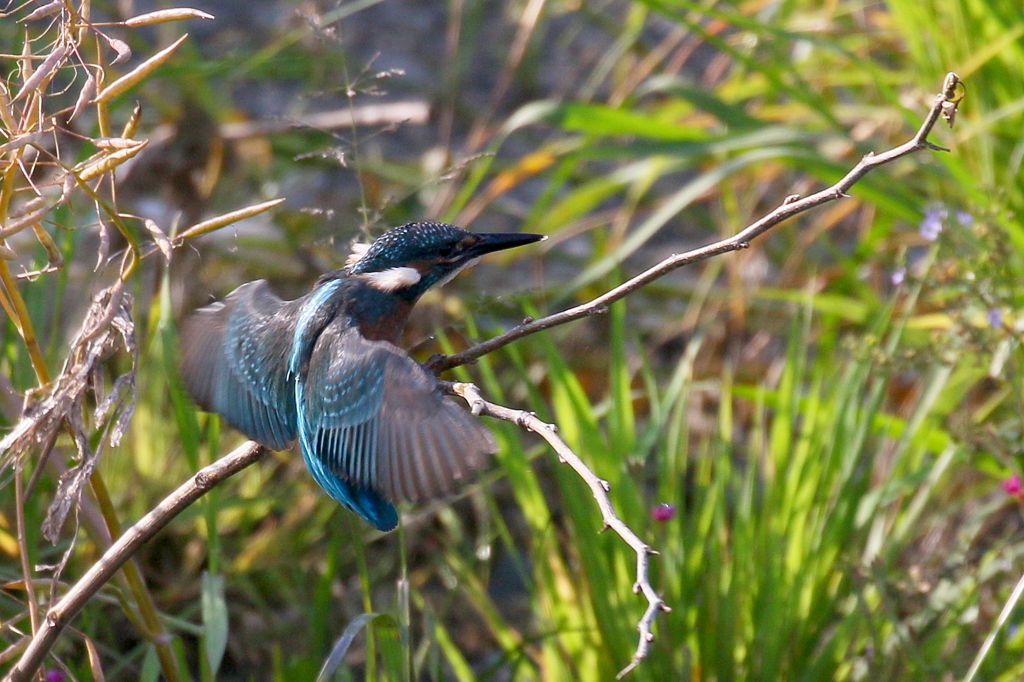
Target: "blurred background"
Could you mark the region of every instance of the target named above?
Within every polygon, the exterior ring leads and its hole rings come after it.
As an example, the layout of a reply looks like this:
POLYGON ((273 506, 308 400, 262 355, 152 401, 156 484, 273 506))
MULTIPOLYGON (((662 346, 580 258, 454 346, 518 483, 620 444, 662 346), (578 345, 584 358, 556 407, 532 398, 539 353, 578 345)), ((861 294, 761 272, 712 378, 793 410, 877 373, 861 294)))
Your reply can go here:
MULTIPOLYGON (((874 170, 845 198, 790 220, 742 251, 673 272, 597 316, 521 340, 445 377, 475 381, 489 400, 539 413, 610 486, 616 512, 661 555, 652 558, 651 581, 673 610, 657 618, 651 654, 629 677, 636 680, 1016 680, 1024 676, 1024 616, 1013 590, 1024 573, 1024 351, 1024 180, 1024 14, 1017 0, 597 0, 404 0, 195 2, 193 14, 152 16, 164 3, 7 2, 0 26, 0 184, 3 422, 13 428, 23 408, 59 395, 78 419, 79 444, 53 424, 42 443, 0 454, 0 672, 16 661, 35 620, 99 557, 116 522, 128 527, 197 469, 245 440, 187 401, 178 378, 176 327, 189 312, 258 277, 287 299, 306 293, 321 272, 342 266, 351 246, 413 219, 443 220, 480 232, 521 230, 550 236, 538 246, 497 255, 420 301, 404 344, 417 359, 461 349, 521 322, 584 302, 673 254, 735 233, 794 194, 807 195, 839 180, 861 157, 910 140, 951 70, 965 83, 954 128, 940 121, 929 139, 950 152, 923 151, 874 170), (79 333, 94 296, 116 281, 129 296, 122 317, 135 327, 89 356, 79 333), (203 222, 278 198, 286 201, 231 221, 203 222), (51 381, 84 367, 78 384, 51 381), (66 521, 50 508, 70 499, 66 521)), ((404 510, 401 530, 382 537, 320 492, 295 452, 273 453, 194 504, 136 556, 136 572, 110 582, 65 632, 45 667, 54 680, 313 680, 339 637, 364 612, 384 613, 353 642, 335 679, 489 680, 608 680, 630 662, 645 601, 633 593, 636 555, 602 524, 589 490, 539 439, 509 424, 491 423, 501 448, 494 467, 457 499, 404 510)))

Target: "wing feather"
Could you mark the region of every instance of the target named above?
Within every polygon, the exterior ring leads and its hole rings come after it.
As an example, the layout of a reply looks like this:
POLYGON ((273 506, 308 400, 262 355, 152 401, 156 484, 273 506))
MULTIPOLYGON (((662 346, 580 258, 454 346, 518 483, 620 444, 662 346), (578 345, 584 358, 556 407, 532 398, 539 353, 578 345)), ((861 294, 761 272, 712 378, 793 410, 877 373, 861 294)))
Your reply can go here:
POLYGON ((227 296, 224 301, 198 310, 182 329, 181 340, 183 353, 182 374, 187 388, 199 407, 222 415, 226 421, 250 438, 272 449, 284 449, 295 436, 295 417, 294 394, 287 373, 286 359, 292 338, 294 309, 302 301, 284 302, 271 292, 264 280, 246 283, 227 296))
POLYGON ((399 500, 419 501, 448 494, 485 464, 495 448, 492 436, 483 424, 441 393, 433 376, 398 348, 384 341, 368 341, 342 317, 327 326, 314 348, 303 384, 304 419, 303 424, 316 448, 314 455, 332 474, 348 483, 374 491, 393 504, 399 500))
POLYGON ((434 377, 402 351, 388 342, 365 340, 347 317, 339 316, 320 332, 300 378, 288 374, 296 322, 301 316, 305 299, 285 303, 273 294, 263 280, 241 286, 220 303, 199 310, 182 329, 183 375, 188 390, 202 408, 222 414, 226 421, 252 439, 274 449, 283 449, 298 435, 309 470, 324 490, 382 530, 391 530, 398 521, 392 504, 400 500, 418 501, 449 494, 483 465, 496 448, 492 436, 482 423, 440 392, 434 377))

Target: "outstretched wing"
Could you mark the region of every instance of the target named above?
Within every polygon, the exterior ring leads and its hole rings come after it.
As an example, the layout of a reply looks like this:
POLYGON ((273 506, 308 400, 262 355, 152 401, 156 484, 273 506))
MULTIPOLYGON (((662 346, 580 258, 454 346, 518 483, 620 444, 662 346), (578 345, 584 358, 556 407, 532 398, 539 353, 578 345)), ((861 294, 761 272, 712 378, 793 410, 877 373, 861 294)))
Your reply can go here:
POLYGON ((331 323, 320 336, 300 387, 300 441, 311 470, 319 469, 344 485, 351 498, 343 501, 376 526, 387 525, 394 513, 384 502, 419 501, 448 494, 467 481, 475 470, 481 468, 496 449, 492 435, 482 423, 441 393, 433 376, 401 350, 387 342, 366 340, 346 319, 340 318, 331 323))
POLYGON ((183 355, 182 372, 186 386, 196 403, 205 410, 218 413, 230 424, 250 438, 272 449, 285 449, 296 434, 296 417, 294 389, 287 373, 287 358, 291 345, 296 310, 302 301, 284 302, 272 293, 264 280, 258 280, 241 286, 220 302, 198 310, 182 329, 181 338, 183 355))

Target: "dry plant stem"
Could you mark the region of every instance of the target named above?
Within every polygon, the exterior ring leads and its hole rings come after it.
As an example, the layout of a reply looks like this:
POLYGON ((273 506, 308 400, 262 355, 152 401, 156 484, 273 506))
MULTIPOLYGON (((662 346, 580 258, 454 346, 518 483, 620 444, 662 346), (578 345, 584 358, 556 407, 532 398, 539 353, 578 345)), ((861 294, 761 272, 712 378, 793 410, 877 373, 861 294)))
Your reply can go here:
POLYGON ((638 646, 629 665, 616 676, 621 678, 646 657, 650 644, 654 638, 651 627, 656 616, 660 611, 669 612, 669 608, 650 584, 648 573, 649 556, 657 553, 637 536, 615 513, 608 495, 610 488, 608 483, 594 474, 557 434, 555 426, 544 422, 532 413, 513 409, 491 403, 481 398, 478 388, 474 384, 462 383, 439 382, 444 390, 465 400, 475 416, 485 415, 507 421, 540 435, 557 453, 560 461, 569 465, 584 481, 590 489, 601 512, 604 529, 610 528, 623 539, 637 555, 636 580, 634 584, 634 592, 643 594, 649 604, 638 624, 640 635, 638 646))
POLYGON ((46 384, 49 380, 49 373, 37 341, 28 311, 17 284, 8 267, 6 261, 0 260, 0 281, 14 309, 15 317, 13 321, 22 337, 35 373, 40 385, 46 384))
POLYGON ((41 665, 61 632, 89 600, 142 545, 162 529, 177 515, 217 484, 259 460, 267 450, 254 442, 247 442, 213 463, 202 469, 168 496, 117 539, 102 556, 48 612, 40 627, 17 664, 4 678, 4 682, 27 682, 41 665))
POLYGON ((751 240, 767 232, 777 225, 812 208, 846 197, 849 190, 872 169, 923 149, 949 151, 927 141, 927 137, 948 106, 955 105, 959 79, 954 73, 948 73, 944 81, 943 92, 937 95, 933 105, 914 137, 904 144, 880 154, 869 153, 848 173, 834 185, 802 199, 795 195, 786 198, 779 207, 731 237, 685 253, 673 255, 621 285, 586 303, 546 317, 519 325, 506 332, 458 353, 445 357, 435 357, 426 364, 436 374, 471 362, 523 337, 585 317, 605 312, 608 305, 625 297, 653 281, 680 267, 702 261, 712 257, 747 248, 751 240))
MULTIPOLYGON (((122 569, 123 575, 134 598, 145 628, 144 634, 154 645, 161 669, 169 682, 183 682, 177 659, 171 643, 172 639, 159 617, 156 605, 151 594, 146 587, 138 566, 132 557, 124 565, 122 569)), ((96 497, 101 515, 112 539, 121 536, 121 527, 108 491, 102 478, 95 470, 90 477, 90 487, 96 497)))
POLYGON ((24 514, 24 487, 22 479, 23 471, 17 467, 14 472, 15 486, 16 522, 17 536, 19 547, 20 562, 26 594, 31 631, 33 635, 38 631, 38 607, 36 599, 28 553, 28 542, 24 514))
MULTIPOLYGON (((124 574, 137 607, 150 631, 146 633, 156 648, 162 671, 169 682, 181 682, 181 676, 169 636, 158 616, 155 603, 134 563, 130 562, 124 566, 124 574)), ((51 379, 36 338, 29 313, 19 289, 5 261, 0 260, 0 281, 14 309, 16 325, 24 341, 40 386, 47 384, 51 379)), ((99 471, 95 470, 90 477, 90 486, 101 510, 110 536, 117 537, 120 532, 113 505, 99 471)))
MULTIPOLYGON (((36 221, 55 206, 46 206, 37 214, 22 215, 12 223, 8 218, 19 170, 27 185, 36 190, 37 198, 41 196, 23 162, 26 149, 31 145, 43 152, 35 143, 44 134, 53 130, 48 124, 53 115, 46 113, 44 103, 49 101, 49 84, 68 56, 83 47, 90 3, 85 1, 77 11, 66 2, 65 15, 49 27, 59 32, 58 40, 49 44, 58 46, 45 57, 32 54, 33 42, 26 33, 20 68, 23 84, 18 94, 11 99, 5 87, 0 84, 0 119, 7 139, 20 142, 0 153, 0 163, 7 163, 0 190, 0 232, 7 234, 32 226, 40 243, 52 254, 52 242, 36 221), (77 39, 72 37, 75 24, 81 21, 77 39), (44 59, 33 71, 33 59, 44 59)), ((5 260, 0 260, 0 303, 20 333, 40 386, 45 386, 50 380, 43 354, 35 337, 32 323, 16 281, 5 260)), ((124 567, 124 575, 149 631, 145 633, 156 645, 165 677, 171 682, 178 682, 181 678, 174 653, 153 602, 136 567, 131 564, 124 567)), ((116 536, 118 525, 110 499, 96 471, 90 479, 96 498, 106 517, 107 533, 116 536)), ((104 102, 95 102, 102 137, 110 137, 107 112, 104 102)), ((104 47, 97 36, 95 67, 99 72, 99 84, 102 85, 104 47)), ((34 604, 35 593, 30 590, 29 601, 34 635, 39 617, 34 604)), ((0 238, 0 258, 13 258, 14 252, 7 248, 5 239, 0 238)), ((18 500, 19 510, 27 494, 18 469, 18 487, 22 492, 18 500)), ((23 566, 28 564, 27 546, 21 548, 23 566)), ((74 62, 85 66, 83 55, 74 62)), ((31 576, 27 571, 26 582, 31 583, 31 576)), ((96 537, 100 545, 105 537, 96 537)), ((25 538, 23 527, 18 535, 25 538)), ((132 233, 125 236, 131 243, 132 233)), ((59 201, 66 200, 66 193, 59 201)))

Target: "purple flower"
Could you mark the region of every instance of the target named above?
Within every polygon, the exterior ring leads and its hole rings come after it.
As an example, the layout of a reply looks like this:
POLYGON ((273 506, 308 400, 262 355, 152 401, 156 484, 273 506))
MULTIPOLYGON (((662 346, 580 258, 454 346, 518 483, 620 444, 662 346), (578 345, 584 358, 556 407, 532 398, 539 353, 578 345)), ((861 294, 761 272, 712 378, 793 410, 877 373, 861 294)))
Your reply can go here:
POLYGON ((958 211, 955 216, 957 221, 959 225, 966 228, 972 225, 974 220, 973 216, 969 213, 965 211, 958 211))
POLYGON ((925 215, 919 226, 919 234, 921 238, 928 242, 934 242, 938 237, 943 227, 943 221, 947 216, 947 212, 944 208, 928 209, 925 215))
POLYGON ((45 670, 44 677, 45 682, 64 682, 66 679, 66 675, 62 670, 53 668, 45 670))
POLYGON ((987 323, 994 329, 998 329, 1002 327, 1003 322, 1001 312, 998 308, 992 308, 987 311, 986 316, 987 323))
POLYGON ((656 521, 662 523, 666 522, 674 518, 676 511, 676 506, 666 503, 662 503, 652 508, 650 512, 652 518, 656 521))
POLYGON ((894 286, 898 286, 903 283, 906 275, 906 268, 900 267, 893 271, 890 278, 891 282, 894 286))
POLYGON ((1020 498, 1024 498, 1024 486, 1019 475, 1014 473, 1010 478, 1003 480, 1000 484, 1004 491, 1009 495, 1020 498))

